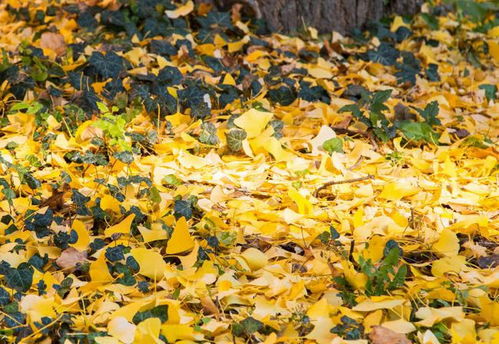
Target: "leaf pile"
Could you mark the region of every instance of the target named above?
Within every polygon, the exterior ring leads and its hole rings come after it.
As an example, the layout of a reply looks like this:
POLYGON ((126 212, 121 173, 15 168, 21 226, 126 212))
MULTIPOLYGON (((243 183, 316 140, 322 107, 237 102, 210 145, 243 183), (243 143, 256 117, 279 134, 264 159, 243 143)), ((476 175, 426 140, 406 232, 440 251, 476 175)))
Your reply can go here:
POLYGON ((35 0, 4 0, 0 5, 0 175, 0 343, 12 343, 278 343, 495 343, 499 342, 498 149, 499 22, 495 2, 452 1, 454 7, 433 0, 414 18, 395 17, 344 37, 338 33, 320 37, 312 27, 291 37, 268 32, 263 22, 249 17, 235 5, 231 12, 219 12, 204 4, 163 0, 35 0))

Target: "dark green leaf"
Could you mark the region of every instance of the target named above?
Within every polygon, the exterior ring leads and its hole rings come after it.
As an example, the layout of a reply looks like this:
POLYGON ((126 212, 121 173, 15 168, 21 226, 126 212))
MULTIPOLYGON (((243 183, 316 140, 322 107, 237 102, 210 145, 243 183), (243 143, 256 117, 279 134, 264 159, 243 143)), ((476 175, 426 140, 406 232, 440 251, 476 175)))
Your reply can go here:
POLYGON ((114 157, 124 163, 129 164, 134 161, 133 153, 130 151, 120 151, 122 152, 118 152, 114 153, 114 157))
POLYGON ((226 135, 228 147, 232 152, 238 152, 242 150, 242 143, 244 139, 246 139, 247 135, 245 131, 241 129, 238 129, 232 128, 226 135))
POLYGON ((94 51, 89 59, 89 64, 94 67, 99 74, 105 79, 110 78, 117 78, 124 69, 125 60, 114 52, 109 52, 105 55, 99 52, 94 51))
POLYGON ((16 268, 11 268, 6 272, 5 277, 5 281, 7 286, 20 292, 25 292, 29 290, 32 284, 33 278, 34 269, 26 263, 22 263, 16 268))
POLYGON ((190 202, 183 200, 176 200, 174 204, 174 214, 177 219, 181 217, 186 217, 184 218, 189 219, 193 216, 193 212, 192 207, 190 202))

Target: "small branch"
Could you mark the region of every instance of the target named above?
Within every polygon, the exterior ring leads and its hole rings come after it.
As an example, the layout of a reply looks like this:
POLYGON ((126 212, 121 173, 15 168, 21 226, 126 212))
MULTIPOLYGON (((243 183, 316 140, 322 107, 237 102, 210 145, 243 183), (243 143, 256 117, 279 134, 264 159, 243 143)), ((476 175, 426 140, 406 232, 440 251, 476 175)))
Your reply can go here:
POLYGON ((364 177, 350 179, 335 181, 331 181, 324 184, 315 190, 314 195, 317 198, 319 196, 319 192, 329 186, 341 184, 352 183, 371 179, 375 179, 373 175, 368 175, 364 177))

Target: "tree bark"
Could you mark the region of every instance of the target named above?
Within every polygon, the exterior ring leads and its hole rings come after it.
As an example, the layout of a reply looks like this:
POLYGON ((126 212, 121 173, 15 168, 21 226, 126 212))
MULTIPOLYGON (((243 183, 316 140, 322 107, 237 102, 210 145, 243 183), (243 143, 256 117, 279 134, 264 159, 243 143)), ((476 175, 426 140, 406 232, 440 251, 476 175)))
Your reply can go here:
POLYGON ((361 27, 370 22, 381 19, 385 14, 392 13, 403 15, 410 15, 417 12, 424 0, 301 0, 200 0, 209 1, 227 9, 237 2, 251 9, 253 13, 260 14, 266 21, 271 31, 290 33, 306 26, 313 26, 322 33, 336 31, 346 33, 357 27, 361 27))

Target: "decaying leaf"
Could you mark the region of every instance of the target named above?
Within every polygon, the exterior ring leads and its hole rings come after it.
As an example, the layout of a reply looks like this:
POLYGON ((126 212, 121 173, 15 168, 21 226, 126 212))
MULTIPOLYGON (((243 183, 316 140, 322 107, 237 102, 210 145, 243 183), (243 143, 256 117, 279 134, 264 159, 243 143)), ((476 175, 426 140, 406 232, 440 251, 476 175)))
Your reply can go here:
POLYGON ((373 344, 411 344, 412 342, 407 339, 406 335, 397 333, 393 331, 382 326, 373 326, 371 331, 369 334, 369 338, 373 344))

